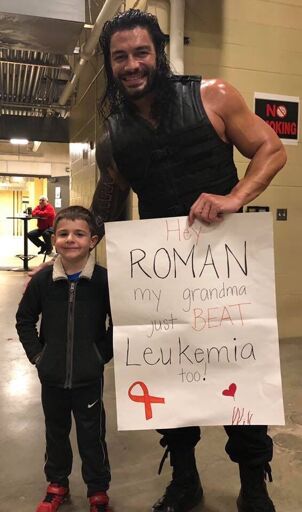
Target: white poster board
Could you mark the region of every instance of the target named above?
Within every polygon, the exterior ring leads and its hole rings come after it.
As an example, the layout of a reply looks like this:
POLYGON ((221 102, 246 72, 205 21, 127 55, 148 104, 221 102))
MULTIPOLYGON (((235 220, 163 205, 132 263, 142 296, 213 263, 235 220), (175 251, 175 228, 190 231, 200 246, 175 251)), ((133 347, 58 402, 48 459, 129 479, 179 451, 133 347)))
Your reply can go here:
POLYGON ((284 418, 276 314, 272 222, 271 213, 228 214, 221 223, 209 225, 197 221, 189 228, 186 217, 108 223, 105 227, 110 294, 114 328, 114 357, 118 426, 119 430, 153 429, 200 425, 284 424, 284 418))

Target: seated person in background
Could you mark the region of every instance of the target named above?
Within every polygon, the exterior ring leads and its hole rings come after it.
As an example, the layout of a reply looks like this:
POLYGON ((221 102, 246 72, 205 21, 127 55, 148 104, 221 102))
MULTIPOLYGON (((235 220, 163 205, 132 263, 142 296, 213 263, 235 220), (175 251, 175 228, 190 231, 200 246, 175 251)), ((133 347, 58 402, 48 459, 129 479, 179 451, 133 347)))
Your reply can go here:
POLYGON ((53 234, 53 230, 52 226, 54 221, 55 213, 54 207, 48 202, 48 198, 42 194, 39 199, 39 204, 33 209, 32 214, 33 218, 34 216, 41 217, 37 221, 37 229, 32 230, 28 233, 28 237, 31 242, 38 247, 40 247, 38 254, 46 253, 47 254, 51 254, 52 250, 51 239, 51 235, 53 234), (42 241, 40 237, 44 238, 42 241))

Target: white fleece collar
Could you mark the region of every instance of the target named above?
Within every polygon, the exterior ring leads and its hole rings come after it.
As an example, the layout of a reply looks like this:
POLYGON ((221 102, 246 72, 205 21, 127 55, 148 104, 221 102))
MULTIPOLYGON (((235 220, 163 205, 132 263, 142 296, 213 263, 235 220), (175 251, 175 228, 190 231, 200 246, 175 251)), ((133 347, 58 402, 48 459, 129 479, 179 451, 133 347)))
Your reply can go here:
MULTIPOLYGON (((60 255, 59 254, 55 260, 53 267, 53 271, 52 278, 53 276, 53 281, 55 281, 63 279, 68 279, 62 264, 62 260, 60 255)), ((81 273, 80 278, 85 278, 90 280, 92 276, 95 264, 95 262, 94 258, 90 252, 87 262, 81 273)))

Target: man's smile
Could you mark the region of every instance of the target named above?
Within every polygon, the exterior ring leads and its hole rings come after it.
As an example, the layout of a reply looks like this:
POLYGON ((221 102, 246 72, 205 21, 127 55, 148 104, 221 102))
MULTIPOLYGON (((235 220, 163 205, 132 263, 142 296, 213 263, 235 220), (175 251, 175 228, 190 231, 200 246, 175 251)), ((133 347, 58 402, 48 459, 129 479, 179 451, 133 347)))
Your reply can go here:
POLYGON ((144 74, 140 73, 136 73, 138 74, 131 74, 123 75, 121 78, 122 81, 126 84, 132 86, 141 85, 145 80, 146 76, 145 72, 144 74))

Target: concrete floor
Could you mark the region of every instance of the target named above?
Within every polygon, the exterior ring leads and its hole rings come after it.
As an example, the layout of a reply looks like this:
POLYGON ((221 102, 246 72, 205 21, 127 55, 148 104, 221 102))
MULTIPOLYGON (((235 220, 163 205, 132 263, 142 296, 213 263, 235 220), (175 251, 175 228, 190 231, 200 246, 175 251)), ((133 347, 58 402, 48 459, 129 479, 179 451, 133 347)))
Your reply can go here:
MULTIPOLYGON (((0 234, 0 245, 1 249, 0 262, 0 271, 6 270, 17 269, 23 269, 23 263, 21 259, 16 256, 16 254, 23 254, 23 244, 24 246, 23 236, 11 236, 11 234, 7 235, 0 234)), ((44 255, 38 255, 38 248, 30 241, 28 241, 28 254, 35 257, 29 261, 29 267, 38 265, 43 262, 44 255)), ((1 223, 1 217, 0 220, 1 223)))
MULTIPOLYGON (((35 369, 28 363, 15 331, 15 312, 26 278, 26 273, 1 271, 0 276, 0 323, 1 327, 0 350, 0 409, 1 413, 0 438, 0 512, 34 512, 37 504, 44 494, 45 488, 43 469, 44 437, 44 426, 40 403, 40 388, 35 369)), ((106 368, 105 402, 107 413, 108 446, 112 469, 111 502, 115 512, 149 512, 152 504, 161 494, 170 477, 170 468, 166 462, 161 477, 157 476, 158 465, 163 451, 158 444, 159 437, 154 431, 117 432, 116 427, 113 368, 112 363, 106 368)), ((272 466, 274 481, 268 488, 278 512, 301 512, 302 502, 302 338, 281 341, 282 370, 287 423, 285 427, 271 428, 270 432, 275 442, 275 454, 272 466)), ((204 428, 203 438, 197 448, 198 465, 205 492, 205 502, 193 512, 235 512, 239 485, 236 465, 230 462, 224 451, 225 437, 223 428, 217 427, 204 428)), ((62 512, 88 511, 85 487, 81 478, 79 459, 73 432, 74 465, 71 481, 72 502, 61 507, 62 512)))

